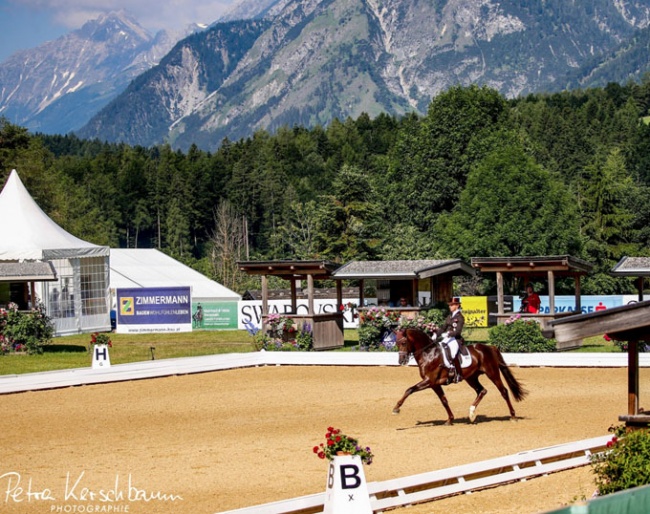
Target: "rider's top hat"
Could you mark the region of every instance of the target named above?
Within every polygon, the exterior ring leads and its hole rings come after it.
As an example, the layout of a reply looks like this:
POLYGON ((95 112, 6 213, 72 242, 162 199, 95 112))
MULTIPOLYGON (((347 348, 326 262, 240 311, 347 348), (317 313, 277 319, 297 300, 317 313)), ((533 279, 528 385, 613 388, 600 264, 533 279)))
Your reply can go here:
POLYGON ((461 304, 460 297, 452 297, 448 302, 449 305, 459 305, 461 304))

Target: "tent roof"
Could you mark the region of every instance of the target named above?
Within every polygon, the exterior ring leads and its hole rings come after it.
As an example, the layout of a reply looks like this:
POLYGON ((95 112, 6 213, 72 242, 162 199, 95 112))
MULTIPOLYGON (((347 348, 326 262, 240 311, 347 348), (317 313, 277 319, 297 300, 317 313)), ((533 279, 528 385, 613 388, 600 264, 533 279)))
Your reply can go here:
POLYGON ((0 226, 0 260, 8 261, 17 260, 35 260, 91 256, 103 256, 108 255, 108 248, 99 246, 82 240, 67 232, 53 221, 37 204, 30 195, 17 174, 13 169, 0 195, 0 219, 5 220, 0 226))
POLYGON ((166 287, 191 286, 193 298, 235 301, 241 300, 241 296, 235 292, 214 281, 209 279, 202 274, 161 252, 156 249, 110 249, 110 288, 166 287))

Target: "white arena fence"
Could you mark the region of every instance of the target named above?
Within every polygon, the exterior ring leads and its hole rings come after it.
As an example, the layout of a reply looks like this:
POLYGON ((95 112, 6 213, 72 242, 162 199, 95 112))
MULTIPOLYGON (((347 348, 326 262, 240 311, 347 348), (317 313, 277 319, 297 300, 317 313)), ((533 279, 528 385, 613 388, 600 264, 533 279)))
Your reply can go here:
MULTIPOLYGON (((262 352, 224 354, 207 356, 155 360, 116 365, 103 369, 92 369, 89 354, 89 367, 55 371, 21 374, 0 375, 0 394, 12 393, 84 385, 143 379, 242 368, 271 365, 358 366, 398 366, 397 352, 262 352)), ((590 367, 627 367, 627 353, 570 353, 561 352, 529 354, 504 353, 504 359, 510 367, 565 367, 569 368, 590 367)), ((640 353, 639 358, 639 367, 650 367, 650 353, 640 353)), ((410 365, 416 366, 412 358, 410 365)))
MULTIPOLYGON (((590 464, 590 455, 603 451, 611 437, 610 435, 520 453, 465 465, 379 482, 371 482, 367 484, 371 507, 374 513, 380 513, 386 510, 430 501, 446 497, 511 483, 570 469, 590 464)), ((325 492, 282 501, 222 512, 217 514, 310 514, 323 512, 325 497, 325 492)))

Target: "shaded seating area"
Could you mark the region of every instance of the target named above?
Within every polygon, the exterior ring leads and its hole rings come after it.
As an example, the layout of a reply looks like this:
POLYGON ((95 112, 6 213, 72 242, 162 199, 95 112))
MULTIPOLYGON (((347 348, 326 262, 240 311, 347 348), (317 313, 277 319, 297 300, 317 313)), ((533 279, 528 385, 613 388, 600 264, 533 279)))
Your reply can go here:
MULTIPOLYGON (((250 275, 261 275, 262 319, 262 329, 268 331, 270 327, 267 322, 269 314, 269 295, 268 278, 273 275, 289 282, 289 288, 291 296, 291 312, 281 314, 290 318, 298 325, 309 323, 312 329, 314 349, 321 350, 342 347, 344 343, 344 321, 342 312, 324 313, 316 313, 314 307, 314 300, 316 295, 315 282, 321 280, 330 280, 334 271, 338 269, 339 265, 328 261, 310 261, 285 260, 281 261, 247 261, 237 262, 240 270, 250 275), (296 282, 305 280, 307 284, 307 314, 298 314, 297 304, 298 290, 296 282)), ((342 291, 341 282, 337 281, 336 293, 337 305, 342 305, 342 291)))
MULTIPOLYGON (((540 323, 542 330, 549 330, 549 322, 562 317, 571 316, 582 311, 581 300, 581 277, 587 274, 593 269, 593 265, 585 261, 569 255, 560 256, 527 256, 505 257, 475 257, 471 259, 472 266, 483 274, 495 274, 497 287, 497 312, 489 314, 495 316, 498 323, 502 323, 512 316, 513 312, 505 312, 504 305, 505 288, 504 283, 504 277, 523 279, 524 283, 539 280, 547 282, 549 302, 549 313, 522 313, 520 317, 532 319, 540 323), (557 279, 571 277, 574 282, 575 305, 574 312, 557 313, 555 307, 555 291, 557 279)), ((562 342, 558 341, 558 349, 565 349, 582 345, 580 340, 562 342)))
POLYGON ((438 302, 446 302, 453 294, 453 278, 460 275, 473 276, 475 272, 469 264, 459 259, 451 260, 405 260, 383 261, 352 261, 342 266, 333 273, 332 277, 340 283, 341 280, 357 280, 359 284, 360 298, 360 311, 365 308, 364 291, 368 281, 374 282, 378 306, 384 306, 400 312, 402 316, 413 318, 421 311, 438 302), (406 307, 399 304, 400 298, 406 299, 406 307))

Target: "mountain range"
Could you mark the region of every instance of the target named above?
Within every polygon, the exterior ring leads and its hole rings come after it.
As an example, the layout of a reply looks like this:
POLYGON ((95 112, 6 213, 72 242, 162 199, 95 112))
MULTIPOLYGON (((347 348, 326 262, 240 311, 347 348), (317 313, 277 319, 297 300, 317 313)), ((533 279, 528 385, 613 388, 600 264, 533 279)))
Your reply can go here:
POLYGON ((0 114, 35 131, 54 132, 54 118, 69 120, 68 127, 81 137, 148 146, 168 142, 175 148, 186 149, 193 144, 208 150, 217 149, 225 137, 235 141, 260 129, 274 130, 283 125, 326 125, 335 118, 358 117, 361 113, 401 115, 413 111, 424 114, 433 96, 453 85, 484 84, 511 98, 535 92, 560 90, 569 87, 588 87, 610 81, 638 80, 649 67, 650 0, 593 0, 587 3, 562 0, 345 0, 245 0, 210 27, 178 41, 156 64, 151 52, 152 38, 148 40, 131 20, 128 45, 116 43, 110 26, 104 25, 103 40, 93 31, 100 58, 81 62, 71 49, 64 53, 63 42, 48 50, 66 64, 55 68, 44 47, 15 56, 0 65, 0 114), (81 79, 84 72, 98 77, 89 87, 81 79), (61 54, 72 54, 67 62, 61 54), (38 60, 31 55, 39 49, 38 60))
POLYGON ((81 128, 94 115, 126 88, 132 80, 157 64, 172 48, 176 42, 191 33, 204 28, 194 24, 182 31, 163 30, 153 35, 141 27, 139 23, 125 12, 121 11, 107 14, 86 23, 80 29, 32 49, 16 52, 0 64, 0 114, 14 123, 39 132, 64 134, 81 128))

